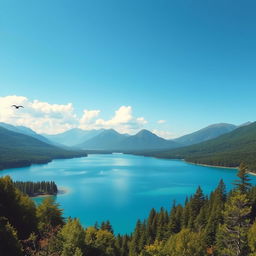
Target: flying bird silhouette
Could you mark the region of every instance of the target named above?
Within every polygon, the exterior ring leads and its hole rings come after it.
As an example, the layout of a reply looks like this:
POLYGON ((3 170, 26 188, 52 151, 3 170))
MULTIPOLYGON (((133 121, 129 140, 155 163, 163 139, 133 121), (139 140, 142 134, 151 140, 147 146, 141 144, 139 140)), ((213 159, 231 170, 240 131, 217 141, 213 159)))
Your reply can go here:
POLYGON ((11 106, 17 108, 15 109, 24 108, 23 106, 19 105, 13 105, 11 106))

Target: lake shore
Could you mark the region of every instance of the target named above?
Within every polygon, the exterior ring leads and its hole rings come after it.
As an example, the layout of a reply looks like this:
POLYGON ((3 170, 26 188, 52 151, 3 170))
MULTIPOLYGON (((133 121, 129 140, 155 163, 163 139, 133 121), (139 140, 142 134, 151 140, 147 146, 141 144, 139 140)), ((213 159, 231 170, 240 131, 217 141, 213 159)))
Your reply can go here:
MULTIPOLYGON (((182 161, 187 162, 187 163, 197 165, 206 167, 221 168, 230 169, 234 169, 238 170, 238 167, 231 167, 219 166, 213 165, 201 164, 185 161, 183 158, 182 161)), ((249 171, 248 170, 248 174, 255 176, 256 176, 256 173, 249 171)))
POLYGON ((43 194, 34 196, 30 196, 30 198, 41 198, 53 196, 62 195, 68 194, 70 191, 70 189, 65 187, 61 187, 58 189, 58 193, 53 195, 54 194, 43 194))
POLYGON ((238 167, 230 167, 220 166, 214 165, 202 164, 190 162, 182 159, 182 161, 186 162, 187 163, 196 165, 201 166, 208 167, 217 168, 232 169, 238 169, 238 167))
POLYGON ((29 196, 31 198, 42 198, 47 197, 54 196, 56 195, 48 194, 40 194, 42 195, 29 196))

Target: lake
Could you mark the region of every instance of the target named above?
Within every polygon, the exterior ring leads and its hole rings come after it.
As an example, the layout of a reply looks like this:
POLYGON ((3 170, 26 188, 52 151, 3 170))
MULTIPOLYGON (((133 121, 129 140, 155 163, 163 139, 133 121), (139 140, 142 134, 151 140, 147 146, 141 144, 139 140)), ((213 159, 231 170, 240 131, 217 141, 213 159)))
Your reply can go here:
MULTIPOLYGON (((118 154, 111 155, 89 155, 88 157, 80 158, 56 160, 44 165, 33 165, 29 167, 9 169, 0 172, 1 176, 6 175, 10 175, 14 181, 55 181, 59 188, 63 187, 69 191, 65 194, 57 195, 56 200, 64 211, 64 216, 78 217, 84 226, 94 225, 96 221, 99 223, 108 219, 113 226, 115 233, 130 233, 133 229, 138 218, 143 219, 147 217, 151 208, 159 209, 162 206, 170 209, 174 199, 178 203, 184 203, 186 196, 192 195, 200 184, 205 194, 209 194, 218 184, 222 177, 229 191, 233 187, 232 183, 236 178, 236 169, 208 167, 190 164, 180 160, 169 160, 138 156, 118 154)), ((251 176, 253 184, 256 184, 256 176, 251 176)), ((42 198, 36 198, 35 201, 39 202, 42 198)))

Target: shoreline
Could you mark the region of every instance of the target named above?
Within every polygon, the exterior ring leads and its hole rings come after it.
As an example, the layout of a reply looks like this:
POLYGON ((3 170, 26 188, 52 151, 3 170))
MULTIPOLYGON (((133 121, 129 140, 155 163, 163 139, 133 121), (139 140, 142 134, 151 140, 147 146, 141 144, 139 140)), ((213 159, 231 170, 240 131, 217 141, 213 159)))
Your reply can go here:
POLYGON ((238 167, 230 167, 220 166, 214 165, 202 164, 190 162, 182 159, 182 161, 187 162, 187 163, 201 166, 208 167, 217 168, 232 169, 238 169, 238 167))
POLYGON ((3 171, 13 169, 21 168, 30 167, 34 165, 45 165, 50 163, 55 160, 61 160, 70 159, 79 158, 88 157, 88 154, 85 152, 87 154, 83 155, 74 156, 66 157, 56 157, 43 160, 39 161, 29 162, 29 161, 25 163, 19 164, 16 163, 15 165, 5 166, 0 168, 0 172, 3 171))
POLYGON ((29 196, 31 198, 40 198, 43 197, 41 198, 46 197, 55 196, 57 195, 47 194, 41 194, 43 195, 29 196))
POLYGON ((60 190, 59 188, 57 194, 45 194, 33 196, 28 196, 31 198, 41 198, 53 196, 64 195, 68 194, 70 191, 70 189, 66 187, 60 187, 60 190))
MULTIPOLYGON (((206 167, 219 168, 231 169, 235 169, 237 170, 240 168, 238 167, 232 167, 218 166, 214 165, 200 164, 187 161, 186 161, 183 159, 181 160, 190 164, 192 164, 206 167)), ((246 172, 251 175, 256 176, 256 173, 251 171, 246 172)))

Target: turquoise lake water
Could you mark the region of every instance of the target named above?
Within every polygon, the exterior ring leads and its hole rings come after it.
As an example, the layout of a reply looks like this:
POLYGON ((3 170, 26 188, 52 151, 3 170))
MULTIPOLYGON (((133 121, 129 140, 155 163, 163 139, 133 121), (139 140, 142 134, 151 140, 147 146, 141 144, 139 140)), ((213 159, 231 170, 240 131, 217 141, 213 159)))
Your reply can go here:
MULTIPOLYGON (((101 222, 109 219, 116 233, 130 233, 133 229, 138 218, 143 219, 147 217, 151 208, 159 209, 162 205, 170 210, 170 208, 174 199, 178 203, 184 203, 185 198, 195 192, 199 184, 207 195, 217 186, 221 178, 224 180, 228 190, 232 188, 232 183, 236 178, 236 169, 206 167, 191 164, 178 160, 168 160, 137 156, 117 154, 112 155, 89 155, 88 157, 62 160, 55 160, 47 164, 41 165, 33 165, 29 167, 12 169, 1 171, 0 175, 10 175, 14 180, 25 181, 39 181, 44 180, 49 181, 54 180, 59 188, 64 187, 69 191, 65 194, 55 196, 56 200, 64 211, 64 216, 78 217, 84 226, 94 225, 95 222, 101 222)), ((256 176, 251 176, 252 183, 256 184, 256 176)), ((42 199, 36 198, 37 203, 42 199)))

